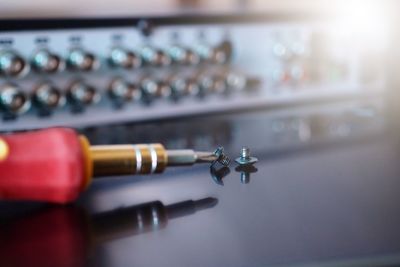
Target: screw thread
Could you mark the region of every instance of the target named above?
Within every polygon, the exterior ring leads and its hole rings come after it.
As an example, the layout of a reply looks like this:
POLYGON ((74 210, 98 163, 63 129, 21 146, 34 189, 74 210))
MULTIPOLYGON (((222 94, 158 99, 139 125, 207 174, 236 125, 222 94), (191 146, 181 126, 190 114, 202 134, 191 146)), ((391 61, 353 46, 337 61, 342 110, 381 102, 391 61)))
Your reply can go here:
POLYGON ((230 158, 225 155, 221 155, 221 156, 218 161, 219 161, 222 165, 227 166, 230 164, 230 158))
POLYGON ((247 147, 243 147, 241 151, 241 157, 245 159, 248 159, 250 156, 250 149, 247 147))

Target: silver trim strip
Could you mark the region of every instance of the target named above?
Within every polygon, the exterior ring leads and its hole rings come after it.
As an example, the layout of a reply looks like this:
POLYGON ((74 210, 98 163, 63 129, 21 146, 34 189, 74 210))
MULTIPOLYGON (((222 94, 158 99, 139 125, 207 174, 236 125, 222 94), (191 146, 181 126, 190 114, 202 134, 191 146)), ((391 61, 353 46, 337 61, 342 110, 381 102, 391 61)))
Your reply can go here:
POLYGON ((139 148, 135 146, 134 146, 136 157, 136 173, 139 174, 140 174, 142 166, 142 157, 141 153, 140 148, 139 148))
POLYGON ((150 151, 151 155, 152 164, 151 173, 154 173, 156 171, 157 165, 157 152, 155 148, 153 147, 155 146, 150 145, 148 146, 150 151))

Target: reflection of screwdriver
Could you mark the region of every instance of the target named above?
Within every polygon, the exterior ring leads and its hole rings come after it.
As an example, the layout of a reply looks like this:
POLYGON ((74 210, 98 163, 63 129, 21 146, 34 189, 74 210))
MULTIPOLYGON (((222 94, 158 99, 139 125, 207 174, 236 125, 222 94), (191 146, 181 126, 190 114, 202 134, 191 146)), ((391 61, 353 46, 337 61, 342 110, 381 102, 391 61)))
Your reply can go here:
POLYGON ((90 183, 93 177, 100 177, 104 176, 161 173, 169 166, 193 165, 197 163, 212 162, 218 161, 225 165, 229 164, 229 160, 220 148, 215 152, 198 152, 191 150, 167 150, 160 144, 120 145, 91 146, 85 136, 79 136, 74 130, 62 128, 55 128, 28 133, 6 135, 0 136, 0 198, 5 199, 28 200, 37 200, 64 203, 75 200, 78 196, 90 183))
POLYGON ((96 243, 99 243, 115 239, 162 228, 166 226, 168 220, 189 215, 201 210, 211 208, 218 204, 218 199, 209 197, 197 201, 189 200, 165 206, 159 201, 144 204, 137 206, 119 209, 94 215, 91 220, 92 222, 92 229, 96 243))
POLYGON ((70 267, 85 266, 89 255, 98 246, 108 241, 165 228, 170 219, 177 218, 193 214, 198 211, 214 207, 218 203, 217 199, 209 197, 195 201, 189 200, 165 206, 160 200, 131 207, 126 207, 89 216, 83 209, 72 205, 68 206, 53 206, 23 218, 3 222, 0 232, 0 266, 15 267, 19 266, 42 267, 70 267))

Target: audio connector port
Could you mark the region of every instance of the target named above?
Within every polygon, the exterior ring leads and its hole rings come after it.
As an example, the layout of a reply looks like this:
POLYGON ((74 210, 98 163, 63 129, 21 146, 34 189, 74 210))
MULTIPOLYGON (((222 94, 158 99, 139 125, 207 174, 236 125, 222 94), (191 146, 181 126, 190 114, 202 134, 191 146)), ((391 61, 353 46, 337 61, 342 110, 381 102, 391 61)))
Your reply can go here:
POLYGON ((41 109, 45 109, 49 110, 57 108, 63 106, 65 103, 65 98, 60 90, 53 84, 49 82, 43 82, 36 87, 34 91, 32 99, 33 103, 37 108, 41 109))
POLYGON ((108 94, 111 99, 118 102, 136 101, 141 99, 142 93, 140 89, 134 84, 125 81, 121 78, 115 78, 110 84, 108 90, 108 94))
POLYGON ((12 51, 2 51, 4 52, 0 52, 0 74, 2 74, 6 76, 15 77, 20 77, 26 75, 29 71, 29 64, 27 64, 25 60, 21 56, 16 53, 12 51))
POLYGON ((101 98, 101 96, 94 87, 85 83, 82 81, 74 81, 69 87, 67 91, 67 99, 70 104, 74 106, 82 107, 91 105, 99 102, 101 98))
POLYGON ((141 66, 142 62, 141 58, 137 56, 134 52, 128 51, 122 48, 114 48, 110 53, 109 57, 109 61, 111 65, 111 66, 124 68, 127 69, 137 68, 141 66))
POLYGON ((85 51, 81 49, 75 49, 71 50, 68 56, 67 62, 68 66, 71 70, 86 71, 91 71, 97 69, 100 65, 100 64, 98 60, 94 54, 85 51))
POLYGON ((65 65, 64 61, 57 55, 47 50, 43 49, 38 51, 33 55, 32 60, 32 65, 34 70, 38 72, 47 73, 54 73, 60 70, 64 69, 65 65))
POLYGON ((5 84, 0 87, 0 109, 9 114, 15 115, 19 115, 24 113, 29 109, 31 105, 30 101, 28 97, 17 85, 11 84, 5 84))

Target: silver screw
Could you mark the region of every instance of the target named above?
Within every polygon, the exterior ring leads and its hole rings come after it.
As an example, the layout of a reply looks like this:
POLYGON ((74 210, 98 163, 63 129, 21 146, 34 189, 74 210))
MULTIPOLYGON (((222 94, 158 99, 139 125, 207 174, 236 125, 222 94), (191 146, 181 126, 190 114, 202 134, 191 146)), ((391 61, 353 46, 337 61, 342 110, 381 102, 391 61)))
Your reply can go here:
POLYGON ((247 147, 243 147, 241 151, 241 158, 248 159, 250 156, 250 149, 247 147))
POLYGON ((241 156, 235 159, 237 160, 235 160, 238 164, 243 165, 247 165, 256 163, 258 160, 257 158, 253 157, 250 156, 250 149, 247 147, 243 147, 241 150, 241 156))
POLYGON ((229 166, 230 162, 230 158, 224 154, 224 148, 222 147, 218 147, 214 152, 217 158, 213 163, 218 162, 225 166, 229 166))

